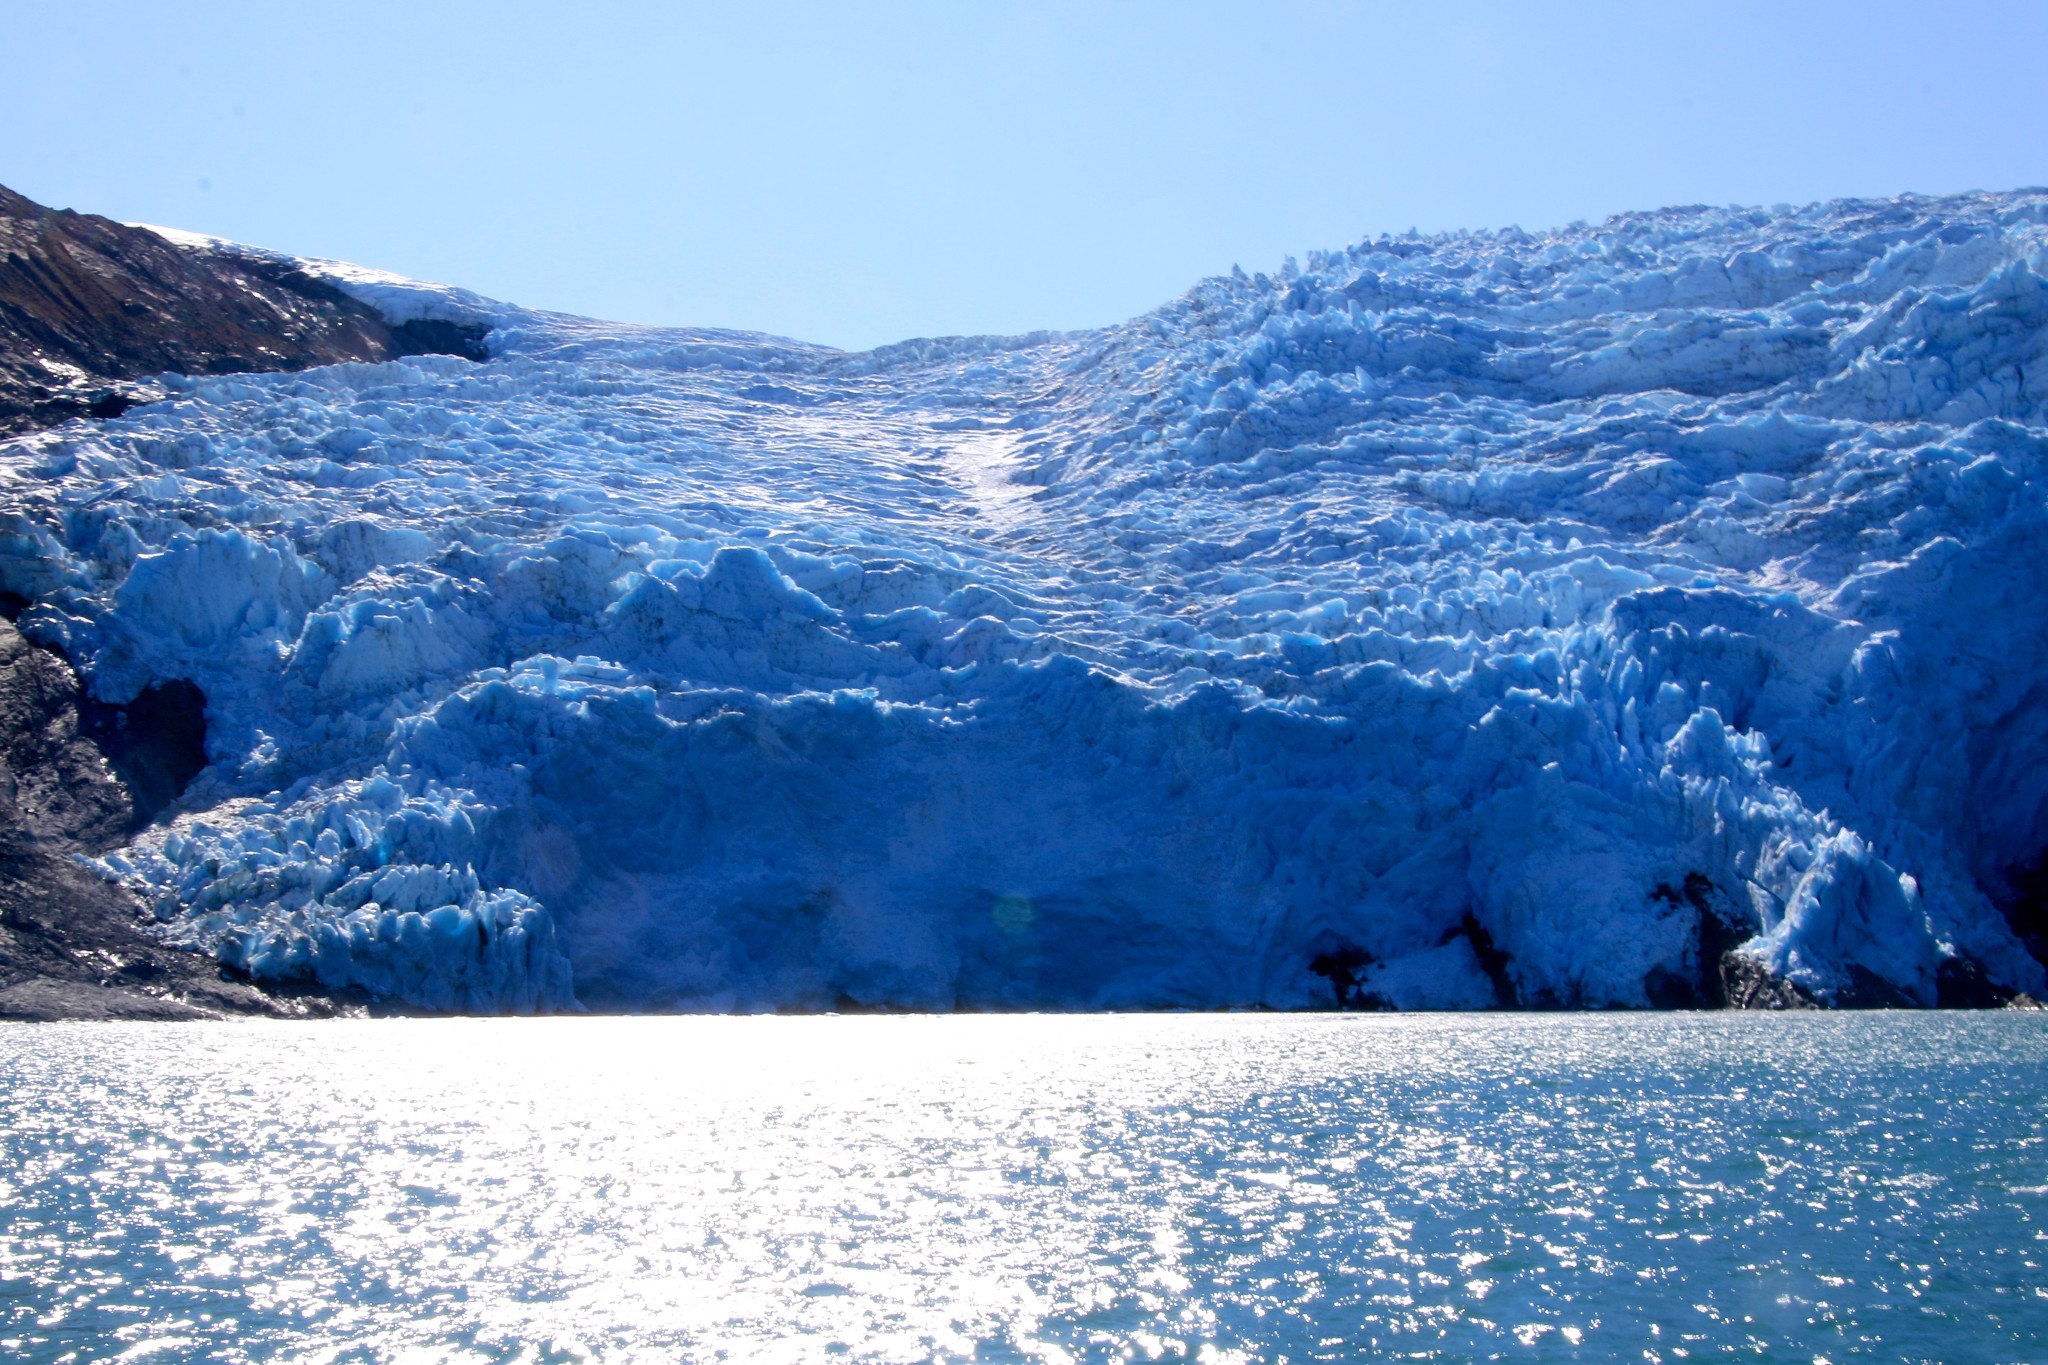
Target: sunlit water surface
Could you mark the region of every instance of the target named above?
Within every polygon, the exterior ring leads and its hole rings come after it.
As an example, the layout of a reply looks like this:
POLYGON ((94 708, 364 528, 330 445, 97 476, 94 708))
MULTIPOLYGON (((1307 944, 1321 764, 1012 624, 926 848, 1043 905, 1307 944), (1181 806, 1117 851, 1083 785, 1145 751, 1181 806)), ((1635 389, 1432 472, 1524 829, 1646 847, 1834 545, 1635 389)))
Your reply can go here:
POLYGON ((27 1360, 922 1360, 1750 1359, 2023 1360, 2048 1358, 2048 1015, 1837 1016, 656 1018, 191 1025, 0 1025, 0 1354, 27 1360))

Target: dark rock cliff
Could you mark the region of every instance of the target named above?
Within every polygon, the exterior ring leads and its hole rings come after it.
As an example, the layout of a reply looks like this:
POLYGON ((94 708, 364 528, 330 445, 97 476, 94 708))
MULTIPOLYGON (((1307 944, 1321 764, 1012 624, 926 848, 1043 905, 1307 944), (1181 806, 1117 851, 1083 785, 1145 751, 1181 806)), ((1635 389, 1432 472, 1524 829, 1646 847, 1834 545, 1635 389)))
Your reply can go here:
POLYGON ((483 359, 482 330, 429 321, 392 326, 376 311, 288 264, 240 254, 188 249, 153 233, 90 214, 48 209, 0 186, 0 435, 47 426, 78 416, 113 416, 152 394, 140 381, 165 372, 196 374, 289 370, 349 361, 377 361, 415 353, 452 353, 483 359))

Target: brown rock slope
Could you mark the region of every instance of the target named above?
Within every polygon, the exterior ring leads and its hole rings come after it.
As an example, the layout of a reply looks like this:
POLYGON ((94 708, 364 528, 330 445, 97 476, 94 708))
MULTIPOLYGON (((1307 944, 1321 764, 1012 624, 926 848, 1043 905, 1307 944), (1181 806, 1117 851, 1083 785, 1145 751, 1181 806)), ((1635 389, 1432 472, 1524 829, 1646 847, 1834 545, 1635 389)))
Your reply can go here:
POLYGON ((48 209, 0 186, 0 435, 56 424, 76 416, 113 416, 150 394, 134 382, 164 372, 195 374, 290 370, 346 361, 377 361, 410 354, 451 353, 482 360, 482 330, 426 321, 392 327, 376 311, 290 265, 237 254, 182 248, 153 233, 90 214, 48 209))

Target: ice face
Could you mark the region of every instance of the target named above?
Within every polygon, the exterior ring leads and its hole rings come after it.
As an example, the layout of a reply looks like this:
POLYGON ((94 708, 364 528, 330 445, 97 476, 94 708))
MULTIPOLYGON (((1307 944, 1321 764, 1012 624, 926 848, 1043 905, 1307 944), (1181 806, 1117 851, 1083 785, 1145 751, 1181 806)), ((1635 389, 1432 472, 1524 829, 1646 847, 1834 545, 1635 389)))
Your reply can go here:
POLYGON ((1097 333, 911 342, 858 356, 752 335, 634 328, 528 312, 448 290, 310 263, 397 317, 491 322, 490 363, 431 357, 272 376, 172 379, 169 402, 1 445, 0 587, 35 599, 23 627, 62 644, 109 700, 176 676, 206 691, 212 760, 178 818, 107 862, 152 903, 166 933, 271 980, 299 979, 433 1008, 965 1006, 1632 1005, 1711 997, 1722 947, 1822 998, 1857 989, 1930 1004, 1945 961, 1967 955, 2008 989, 2048 986, 1994 903, 2048 848, 2048 556, 2048 194, 1821 204, 1798 212, 1662 211, 1557 233, 1377 239, 1268 276, 1213 278, 1157 312, 1097 333))

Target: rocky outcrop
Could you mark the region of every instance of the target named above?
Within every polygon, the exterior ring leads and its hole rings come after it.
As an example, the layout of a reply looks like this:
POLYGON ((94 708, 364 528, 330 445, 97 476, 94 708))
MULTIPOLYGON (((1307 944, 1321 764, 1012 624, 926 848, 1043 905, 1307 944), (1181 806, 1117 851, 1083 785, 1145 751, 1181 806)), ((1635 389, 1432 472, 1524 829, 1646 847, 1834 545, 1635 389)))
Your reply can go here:
MULTIPOLYGON (((10 624, 0 619, 0 1018, 190 1018, 236 1013, 291 1015, 332 1012, 333 1006, 319 998, 284 1000, 228 977, 208 958, 164 946, 146 934, 134 898, 80 866, 76 855, 106 849, 123 841, 138 822, 138 802, 81 717, 81 688, 65 661, 25 640, 10 624)), ((184 738, 159 718, 98 704, 100 726, 128 737, 116 756, 125 767, 159 785, 176 780, 184 738)))
POLYGON ((0 186, 0 435, 42 427, 80 416, 109 417, 161 393, 144 382, 152 375, 280 371, 348 361, 375 361, 421 353, 451 353, 482 359, 482 329, 422 320, 393 327, 380 313, 287 263, 248 255, 185 248, 153 232, 89 214, 45 208, 0 186))

